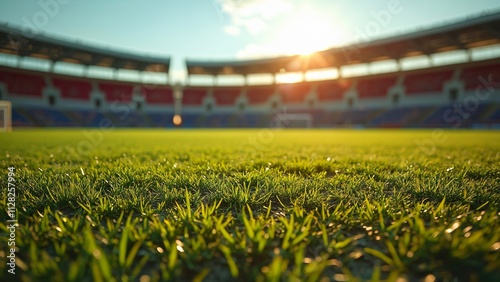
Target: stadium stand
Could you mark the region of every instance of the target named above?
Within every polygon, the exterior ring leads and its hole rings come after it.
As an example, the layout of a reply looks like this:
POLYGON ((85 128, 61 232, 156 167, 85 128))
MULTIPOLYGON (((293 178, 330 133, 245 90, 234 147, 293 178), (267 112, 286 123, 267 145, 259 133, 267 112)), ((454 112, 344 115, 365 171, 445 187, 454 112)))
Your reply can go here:
POLYGON ((17 109, 16 109, 12 111, 12 126, 17 127, 32 127, 35 125, 30 120, 17 109))
POLYGON ((156 87, 143 87, 142 92, 145 97, 145 99, 148 104, 155 105, 170 105, 174 104, 173 90, 172 88, 156 87))
MULTIPOLYGON (((118 76, 103 78, 73 75, 8 66, 0 67, 0 98, 12 101, 12 123, 14 127, 98 127, 109 120, 114 127, 174 127, 172 122, 174 114, 182 115, 182 127, 272 127, 277 116, 285 115, 311 118, 313 127, 385 127, 389 128, 442 127, 446 128, 465 127, 500 127, 500 59, 495 57, 473 60, 471 55, 466 60, 448 65, 433 66, 422 69, 405 69, 400 66, 391 72, 342 77, 341 67, 356 64, 368 64, 389 58, 397 61, 414 55, 416 49, 420 50, 418 55, 429 56, 449 50, 473 51, 475 47, 500 46, 500 13, 472 19, 446 27, 439 27, 410 34, 368 42, 349 58, 345 54, 345 48, 334 48, 311 54, 306 60, 302 55, 258 60, 215 62, 186 60, 188 76, 205 75, 217 76, 227 74, 243 76, 245 83, 239 86, 205 85, 172 85, 168 80, 164 83, 146 84, 141 81, 117 81, 118 76), (283 84, 277 83, 276 75, 285 72, 305 72, 329 67, 338 69, 339 77, 322 80, 283 84), (265 85, 250 85, 246 77, 252 74, 272 74, 275 82, 265 85), (484 91, 480 97, 475 93, 479 87, 484 91)), ((38 46, 37 53, 24 50, 23 56, 46 57, 52 62, 59 61, 72 62, 87 67, 93 64, 115 71, 121 68, 138 71, 152 70, 167 77, 171 58, 145 56, 115 52, 106 49, 90 48, 74 43, 62 42, 58 39, 48 39, 41 35, 34 35, 30 43, 38 46), (58 42, 70 51, 57 56, 47 51, 58 42)), ((10 46, 0 41, 0 53, 13 54, 10 46)), ((23 32, 0 26, 0 35, 23 32)), ((306 124, 298 120, 295 124, 306 124)))
POLYGON ((484 84, 482 78, 487 81, 497 82, 488 85, 492 87, 500 88, 500 64, 493 64, 491 65, 481 66, 465 67, 462 72, 460 78, 464 82, 466 90, 474 90, 484 84))
POLYGON ((397 77, 392 76, 390 77, 374 78, 370 78, 362 79, 359 81, 357 86, 358 96, 360 99, 375 98, 382 98, 387 96, 389 88, 395 85, 397 77))
POLYGON ((445 71, 430 71, 407 75, 404 81, 406 95, 410 95, 438 94, 443 93, 444 89, 444 83, 452 78, 453 70, 447 70, 445 71))
POLYGON ((399 107, 401 108, 391 109, 383 112, 379 115, 369 121, 369 126, 372 127, 395 128, 405 127, 410 127, 415 126, 415 121, 424 116, 426 112, 431 108, 428 107, 399 107))
POLYGON ((318 83, 317 90, 317 94, 318 100, 322 102, 333 101, 338 101, 343 99, 343 95, 351 85, 351 81, 347 80, 342 80, 340 81, 330 81, 322 82, 318 83))
POLYGON ((21 122, 29 120, 30 125, 35 126, 62 127, 74 126, 74 121, 67 116, 62 112, 58 110, 50 109, 42 107, 24 107, 21 109, 16 109, 17 114, 13 117, 16 122, 21 122))
POLYGON ((124 84, 108 83, 104 82, 99 84, 99 89, 105 94, 105 98, 107 102, 129 102, 132 100, 133 90, 133 85, 128 84, 124 84))
POLYGON ((182 99, 182 104, 186 106, 201 106, 205 97, 207 96, 207 89, 203 87, 199 87, 193 88, 195 87, 184 88, 182 99))
POLYGON ((341 125, 367 125, 370 120, 378 113, 378 109, 359 109, 355 110, 351 110, 343 111, 339 117, 338 124, 341 125))
MULTIPOLYGON (((337 80, 268 86, 232 87, 214 87, 212 95, 217 106, 235 106, 238 98, 244 93, 250 106, 258 106, 268 103, 274 94, 278 94, 284 105, 300 105, 288 113, 305 113, 313 116, 313 127, 359 126, 372 127, 453 127, 454 123, 447 122, 442 115, 453 106, 445 104, 438 107, 424 106, 401 106, 394 109, 389 103, 385 106, 365 109, 347 108, 335 110, 322 107, 321 103, 330 102, 335 104, 344 103, 345 94, 356 80, 359 99, 385 100, 388 94, 388 89, 396 84, 397 76, 366 77, 337 80), (307 104, 306 97, 315 92, 319 105, 307 104)), ((94 104, 90 103, 89 109, 71 109, 71 107, 15 106, 12 118, 14 127, 45 126, 73 126, 98 127, 101 120, 109 117, 117 127, 172 127, 173 110, 164 113, 148 112, 147 108, 140 112, 131 111, 123 121, 108 109, 96 109, 94 104)), ((273 115, 269 107, 262 111, 219 113, 215 107, 213 112, 206 114, 197 113, 183 114, 183 127, 256 127, 270 125, 273 115)), ((175 101, 172 87, 158 86, 149 89, 133 83, 121 83, 95 80, 98 89, 104 93, 106 102, 132 103, 132 97, 138 88, 147 105, 168 106, 173 107, 175 101)), ((447 70, 421 70, 402 73, 406 96, 415 96, 429 94, 444 96, 444 84, 451 79, 452 74, 457 65, 447 70)), ((44 77, 35 72, 31 74, 1 71, 1 83, 6 84, 9 97, 24 96, 42 98, 42 92, 47 86, 44 77), (25 86, 19 81, 29 81, 31 86, 25 86)), ((62 105, 71 101, 89 101, 92 90, 92 81, 58 75, 53 77, 47 76, 55 88, 59 90, 62 105)), ((462 81, 467 89, 474 89, 483 82, 477 79, 479 75, 485 77, 492 76, 492 82, 496 81, 498 65, 493 62, 486 62, 479 66, 468 66, 468 63, 458 66, 462 71, 458 81, 462 81)), ((481 104, 464 122, 460 123, 460 127, 470 127, 477 123, 490 124, 500 123, 500 110, 489 110, 489 114, 484 113, 488 108, 488 104, 481 104)), ((185 87, 180 105, 202 110, 203 102, 210 91, 210 87, 185 87)), ((492 83, 495 88, 499 85, 492 83)))
POLYGON ((228 88, 217 88, 213 90, 213 96, 215 100, 216 105, 221 106, 232 106, 236 104, 236 101, 238 97, 239 97, 241 92, 241 88, 236 88, 230 87, 228 88))
POLYGON ((274 94, 276 90, 275 87, 271 86, 251 86, 253 87, 249 87, 246 95, 249 103, 251 105, 258 105, 266 103, 270 100, 270 97, 274 94))
POLYGON ((74 110, 70 112, 72 113, 67 113, 67 115, 72 117, 77 126, 86 127, 99 127, 101 126, 101 122, 107 119, 107 117, 101 112, 100 112, 93 110, 74 110))
POLYGON ((173 118, 173 113, 148 113, 149 120, 150 122, 149 126, 154 127, 173 127, 173 125, 171 122, 173 118))
POLYGON ((488 117, 487 121, 488 121, 492 123, 500 123, 500 108, 498 108, 488 117))
POLYGON ((47 85, 43 77, 38 75, 32 74, 26 72, 10 71, 0 71, 0 81, 6 84, 9 95, 23 95, 37 97, 42 97, 43 88, 47 85))
POLYGON ((304 103, 306 96, 310 93, 311 89, 310 83, 302 82, 303 83, 288 84, 284 84, 279 86, 279 91, 281 99, 284 104, 304 103))
POLYGON ((262 117, 260 114, 240 114, 235 116, 234 115, 231 123, 231 127, 241 128, 242 127, 247 127, 245 128, 252 127, 262 127, 266 125, 260 124, 260 119, 261 121, 262 117))
POLYGON ((60 90, 61 98, 66 99, 74 99, 78 100, 87 101, 90 99, 90 95, 92 88, 92 86, 90 82, 86 80, 69 79, 61 78, 52 78, 52 82, 55 87, 60 90))

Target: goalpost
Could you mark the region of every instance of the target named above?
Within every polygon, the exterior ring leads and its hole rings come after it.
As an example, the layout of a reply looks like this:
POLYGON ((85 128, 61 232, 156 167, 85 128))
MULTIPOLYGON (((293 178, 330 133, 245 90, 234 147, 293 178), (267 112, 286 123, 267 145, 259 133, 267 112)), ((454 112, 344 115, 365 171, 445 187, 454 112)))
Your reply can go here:
POLYGON ((10 132, 12 129, 12 112, 11 103, 10 101, 6 101, 0 100, 0 132, 10 132))
POLYGON ((313 118, 311 114, 299 113, 295 114, 279 114, 272 119, 271 123, 273 127, 280 128, 311 128, 313 123, 313 118))

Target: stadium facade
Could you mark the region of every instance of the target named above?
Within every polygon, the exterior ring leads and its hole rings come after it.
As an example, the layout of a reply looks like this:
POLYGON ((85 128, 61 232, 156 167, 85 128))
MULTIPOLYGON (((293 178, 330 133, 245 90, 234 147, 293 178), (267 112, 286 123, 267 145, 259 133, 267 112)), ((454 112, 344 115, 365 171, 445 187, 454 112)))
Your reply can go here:
POLYGON ((0 68, 0 99, 12 102, 12 127, 99 127, 105 119, 117 127, 174 127, 173 116, 182 116, 182 127, 265 127, 274 126, 297 127, 469 127, 497 128, 500 124, 500 12, 453 24, 408 34, 326 50, 305 56, 296 56, 244 61, 218 61, 186 60, 186 66, 189 78, 185 85, 169 83, 170 58, 130 54, 29 33, 6 26, 0 27, 0 51, 3 59, 0 68), (335 77, 323 80, 307 79, 310 72, 323 69, 333 70, 335 77), (297 83, 280 83, 278 76, 294 72, 302 78, 297 83), (226 76, 239 76, 243 82, 239 85, 222 85, 217 81, 226 76), (271 77, 270 83, 257 85, 250 82, 254 74, 266 74, 271 77), (213 76, 213 82, 198 86, 191 82, 199 76, 213 76))

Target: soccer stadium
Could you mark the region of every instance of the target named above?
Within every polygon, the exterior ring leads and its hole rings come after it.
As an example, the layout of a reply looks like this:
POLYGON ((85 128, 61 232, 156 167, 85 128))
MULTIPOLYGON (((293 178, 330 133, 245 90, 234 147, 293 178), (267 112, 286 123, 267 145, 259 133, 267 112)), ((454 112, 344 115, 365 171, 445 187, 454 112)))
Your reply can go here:
MULTIPOLYGON (((42 32, 35 22, 64 14, 63 7, 73 4, 54 0, 50 9, 33 16, 34 25, 0 22, 0 154, 2 193, 0 224, 0 281, 456 281, 500 281, 500 27, 500 12, 494 9, 460 19, 315 50, 246 58, 188 55, 183 59, 164 54, 154 55, 89 43, 72 37, 42 32), (180 68, 184 79, 177 77, 180 68)), ((225 13, 236 7, 266 7, 263 0, 215 2, 233 4, 209 13, 225 13)), ((390 12, 378 12, 365 31, 385 26, 380 17, 390 12)), ((241 32, 238 25, 225 29, 237 37, 241 32)), ((265 19, 277 16, 263 14, 265 19)))
POLYGON ((500 24, 500 14, 496 13, 447 26, 367 43, 326 50, 306 56, 300 55, 262 60, 217 62, 186 60, 186 67, 189 77, 204 75, 213 76, 213 83, 206 85, 173 85, 168 82, 170 58, 141 57, 88 47, 43 36, 30 35, 29 43, 12 42, 24 36, 22 31, 2 27, 2 52, 9 54, 21 54, 22 58, 44 60, 49 64, 48 72, 35 71, 18 68, 22 59, 9 58, 12 65, 1 67, 0 98, 12 102, 12 127, 98 127, 101 120, 108 119, 117 127, 169 127, 180 126, 188 128, 210 127, 223 128, 236 128, 276 126, 328 128, 337 127, 421 127, 425 128, 446 127, 498 127, 500 123, 500 99, 498 94, 500 71, 499 37, 496 33, 500 24), (75 72, 67 62, 81 65, 85 74, 92 65, 113 70, 110 79, 62 74, 66 65, 66 72, 75 72), (147 82, 117 81, 120 69, 147 72, 141 78, 147 82), (310 72, 332 68, 336 78, 314 81, 305 79, 310 72), (220 86, 216 79, 226 75, 239 75, 245 80, 241 86, 220 86), (271 84, 248 85, 251 74, 268 74, 271 78, 271 84), (291 73, 300 76, 296 83, 277 83, 278 77, 291 73), (175 114, 181 117, 177 125, 172 121, 175 114))

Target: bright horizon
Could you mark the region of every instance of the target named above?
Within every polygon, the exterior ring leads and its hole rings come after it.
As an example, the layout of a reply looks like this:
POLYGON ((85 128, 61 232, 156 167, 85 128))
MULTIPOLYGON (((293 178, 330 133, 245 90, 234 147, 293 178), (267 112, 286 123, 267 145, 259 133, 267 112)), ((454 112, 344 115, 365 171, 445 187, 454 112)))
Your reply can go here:
POLYGON ((274 0, 194 0, 190 1, 170 0, 156 0, 145 2, 111 0, 107 1, 49 0, 32 1, 4 0, 0 3, 0 22, 18 28, 35 27, 36 31, 70 41, 77 41, 90 45, 134 53, 170 56, 172 60, 170 73, 174 81, 183 81, 186 75, 185 60, 192 59, 209 61, 263 58, 297 54, 306 54, 345 44, 369 41, 374 39, 399 35, 463 20, 500 10, 500 3, 494 0, 460 1, 447 0, 439 1, 386 0, 382 1, 274 0))

